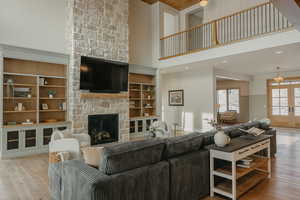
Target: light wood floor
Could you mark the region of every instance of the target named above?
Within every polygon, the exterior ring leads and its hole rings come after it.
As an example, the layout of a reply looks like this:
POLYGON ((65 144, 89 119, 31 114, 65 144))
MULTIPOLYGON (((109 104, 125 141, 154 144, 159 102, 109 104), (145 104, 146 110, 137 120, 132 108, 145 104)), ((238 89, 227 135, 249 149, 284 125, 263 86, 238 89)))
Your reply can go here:
MULTIPOLYGON (((263 182, 240 198, 240 200, 300 200, 300 130, 290 129, 280 129, 277 140, 278 144, 278 149, 277 158, 273 160, 273 171, 272 178, 263 182)), ((0 161, 0 200, 45 200, 50 199, 47 187, 48 180, 47 175, 48 159, 47 155, 38 156, 0 161)), ((220 198, 212 198, 208 197, 201 200, 224 200, 220 198)))

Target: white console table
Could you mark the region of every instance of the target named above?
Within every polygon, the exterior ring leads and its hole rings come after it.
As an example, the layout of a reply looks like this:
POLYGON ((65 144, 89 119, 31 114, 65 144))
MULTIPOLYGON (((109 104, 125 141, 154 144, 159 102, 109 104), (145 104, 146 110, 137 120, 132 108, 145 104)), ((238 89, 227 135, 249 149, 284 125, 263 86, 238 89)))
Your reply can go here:
POLYGON ((210 179, 211 189, 210 194, 212 198, 215 194, 219 194, 235 200, 255 186, 259 183, 266 178, 271 178, 271 169, 270 146, 270 136, 262 135, 257 137, 252 138, 246 137, 240 137, 232 140, 228 146, 222 148, 215 145, 212 145, 208 147, 210 150, 210 179), (255 158, 249 169, 248 168, 237 167, 237 161, 249 156, 253 156, 255 158), (232 164, 228 165, 222 166, 222 168, 217 168, 215 165, 215 160, 217 159, 225 161, 232 164), (261 156, 255 154, 265 149, 268 149, 267 157, 261 156), (222 181, 215 182, 215 177, 221 177, 222 181))

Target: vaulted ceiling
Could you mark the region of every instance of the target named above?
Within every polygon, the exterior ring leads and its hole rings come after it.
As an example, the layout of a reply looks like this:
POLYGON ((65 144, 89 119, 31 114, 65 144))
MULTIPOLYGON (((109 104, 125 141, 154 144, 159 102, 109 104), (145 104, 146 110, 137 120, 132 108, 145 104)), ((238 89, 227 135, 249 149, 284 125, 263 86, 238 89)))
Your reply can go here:
POLYGON ((191 6, 195 4, 200 2, 200 0, 141 0, 147 3, 151 4, 155 3, 159 1, 169 5, 174 8, 178 10, 181 10, 191 6))

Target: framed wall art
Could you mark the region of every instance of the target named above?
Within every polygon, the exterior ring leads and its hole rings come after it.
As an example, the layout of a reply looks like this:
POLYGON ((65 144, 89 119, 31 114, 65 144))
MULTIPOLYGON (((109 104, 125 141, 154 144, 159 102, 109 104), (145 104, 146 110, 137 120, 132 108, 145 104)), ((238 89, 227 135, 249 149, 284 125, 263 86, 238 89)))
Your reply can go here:
POLYGON ((184 90, 172 90, 170 91, 169 92, 169 106, 184 106, 184 90))

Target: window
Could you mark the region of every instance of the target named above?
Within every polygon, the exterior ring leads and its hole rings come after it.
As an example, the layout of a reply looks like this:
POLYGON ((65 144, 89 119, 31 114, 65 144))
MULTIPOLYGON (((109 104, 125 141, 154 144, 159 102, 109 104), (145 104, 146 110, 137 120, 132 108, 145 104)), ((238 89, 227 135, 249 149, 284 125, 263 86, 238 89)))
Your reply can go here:
POLYGON ((232 111, 237 111, 238 114, 240 111, 239 93, 239 89, 226 89, 224 90, 218 90, 217 93, 217 101, 220 106, 219 111, 219 112, 232 111))

